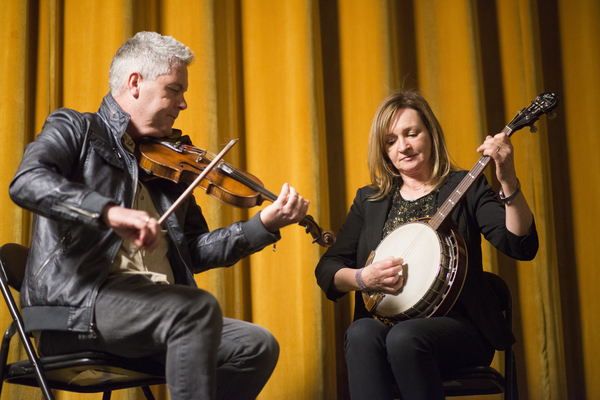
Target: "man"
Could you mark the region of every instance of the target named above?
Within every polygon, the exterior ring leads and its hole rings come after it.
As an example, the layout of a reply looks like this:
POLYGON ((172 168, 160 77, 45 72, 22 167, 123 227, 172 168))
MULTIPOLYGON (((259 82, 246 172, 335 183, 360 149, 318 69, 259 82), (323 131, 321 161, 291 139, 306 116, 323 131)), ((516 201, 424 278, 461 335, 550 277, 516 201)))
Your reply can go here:
POLYGON ((45 356, 87 349, 95 349, 129 357, 155 356, 165 362, 168 388, 172 399, 255 398, 269 378, 277 362, 279 347, 272 335, 264 328, 245 322, 223 318, 216 298, 195 286, 193 274, 217 267, 228 266, 278 240, 280 227, 300 221, 306 214, 309 203, 285 183, 277 200, 248 221, 210 232, 200 209, 190 195, 160 227, 156 221, 182 194, 186 186, 161 179, 143 181, 147 174, 138 167, 138 144, 145 137, 163 138, 181 133, 171 128, 180 112, 187 108, 184 94, 188 88, 187 69, 194 57, 190 49, 174 39, 150 32, 141 32, 126 42, 116 53, 110 67, 109 92, 97 113, 81 113, 66 109, 57 110, 50 115, 36 141, 27 146, 22 162, 10 186, 10 197, 19 205, 38 214, 21 298, 26 328, 36 334, 39 349, 45 356))

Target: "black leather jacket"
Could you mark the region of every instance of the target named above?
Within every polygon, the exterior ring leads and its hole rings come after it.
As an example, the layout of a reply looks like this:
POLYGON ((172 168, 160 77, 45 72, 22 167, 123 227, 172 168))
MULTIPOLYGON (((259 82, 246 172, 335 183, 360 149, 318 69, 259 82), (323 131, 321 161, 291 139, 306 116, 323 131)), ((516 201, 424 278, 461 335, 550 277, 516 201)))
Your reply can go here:
MULTIPOLYGON (((25 279, 21 291, 21 303, 27 330, 66 330, 94 333, 93 308, 99 287, 106 279, 113 260, 123 241, 99 219, 105 206, 112 203, 125 207, 132 207, 138 180, 138 165, 133 155, 126 151, 121 140, 130 119, 109 93, 104 99, 97 113, 80 113, 67 109, 60 109, 50 115, 36 141, 27 146, 23 159, 9 189, 10 196, 18 205, 37 214, 25 279)), ((189 196, 163 224, 170 239, 169 258, 177 284, 196 286, 192 274, 216 267, 228 266, 278 240, 281 236, 267 232, 257 215, 249 221, 236 223, 228 227, 210 232, 200 209, 196 204, 193 196, 189 196)), ((185 189, 183 185, 160 179, 146 183, 154 204, 161 216, 185 189)))

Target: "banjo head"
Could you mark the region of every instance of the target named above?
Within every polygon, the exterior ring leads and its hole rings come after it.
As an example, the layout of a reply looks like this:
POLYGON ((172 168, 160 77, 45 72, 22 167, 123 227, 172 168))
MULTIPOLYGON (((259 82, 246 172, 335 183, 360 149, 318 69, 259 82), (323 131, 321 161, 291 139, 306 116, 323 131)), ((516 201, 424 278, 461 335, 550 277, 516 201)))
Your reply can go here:
POLYGON ((404 258, 403 271, 404 285, 397 294, 385 294, 381 292, 363 292, 366 308, 377 318, 388 324, 393 324, 408 319, 444 315, 453 305, 462 287, 466 273, 466 250, 461 236, 455 231, 446 236, 439 233, 428 225, 424 219, 400 226, 386 237, 373 252, 372 262, 382 260, 389 256, 404 258))

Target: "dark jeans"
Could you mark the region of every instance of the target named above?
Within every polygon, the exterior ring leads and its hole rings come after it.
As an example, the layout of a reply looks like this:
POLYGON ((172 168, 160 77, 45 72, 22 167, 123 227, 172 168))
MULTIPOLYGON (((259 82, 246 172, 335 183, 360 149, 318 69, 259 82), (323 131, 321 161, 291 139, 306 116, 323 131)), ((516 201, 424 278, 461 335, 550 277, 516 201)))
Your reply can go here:
POLYGON ((403 400, 426 400, 445 399, 441 374, 445 371, 470 366, 491 364, 495 350, 483 339, 474 325, 464 318, 436 317, 403 321, 391 328, 377 320, 368 318, 357 320, 347 329, 345 341, 345 351, 348 368, 350 392, 352 400, 373 399, 394 399, 392 387, 396 382, 403 400))
POLYGON ((100 288, 95 307, 96 337, 70 332, 44 331, 41 336, 40 351, 45 355, 61 354, 83 350, 99 350, 127 357, 143 357, 152 356, 165 363, 167 382, 171 399, 255 399, 265 385, 276 365, 279 353, 278 343, 269 331, 254 324, 222 317, 221 310, 217 301, 211 294, 203 290, 180 285, 166 285, 156 284, 143 276, 130 275, 110 279, 100 288))

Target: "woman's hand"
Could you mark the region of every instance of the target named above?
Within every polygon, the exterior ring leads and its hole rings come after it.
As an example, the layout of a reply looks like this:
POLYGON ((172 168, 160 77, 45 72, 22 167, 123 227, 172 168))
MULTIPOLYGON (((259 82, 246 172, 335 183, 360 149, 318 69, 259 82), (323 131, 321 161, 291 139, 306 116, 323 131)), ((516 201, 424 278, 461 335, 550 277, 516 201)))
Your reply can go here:
POLYGON ((500 133, 493 136, 487 136, 485 142, 476 150, 486 156, 490 156, 494 161, 496 166, 496 175, 499 182, 502 186, 504 192, 508 197, 517 187, 518 182, 514 162, 513 147, 510 140, 510 137, 504 133, 500 133))
MULTIPOLYGON (((404 281, 402 273, 404 262, 403 258, 397 258, 390 256, 364 267, 361 272, 361 278, 367 290, 378 291, 388 294, 395 294, 403 287, 404 281)), ((342 268, 335 273, 334 278, 334 285, 336 289, 341 292, 358 291, 363 290, 357 281, 357 269, 351 268, 342 268)))
POLYGON ((369 290, 378 291, 388 294, 395 294, 401 289, 404 283, 403 276, 402 274, 404 261, 402 258, 397 258, 390 256, 388 257, 373 263, 363 268, 361 276, 364 283, 369 290))

